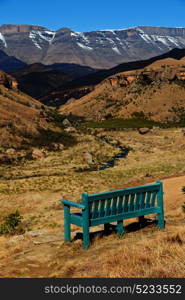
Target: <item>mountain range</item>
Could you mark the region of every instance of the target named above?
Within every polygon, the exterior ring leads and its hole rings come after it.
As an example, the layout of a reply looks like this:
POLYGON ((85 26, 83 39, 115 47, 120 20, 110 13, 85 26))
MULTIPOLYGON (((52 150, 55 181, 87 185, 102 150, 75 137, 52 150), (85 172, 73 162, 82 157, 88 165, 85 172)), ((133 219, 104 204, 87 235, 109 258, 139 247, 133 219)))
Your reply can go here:
POLYGON ((7 55, 12 56, 24 63, 31 64, 39 62, 48 65, 59 63, 64 63, 75 64, 83 66, 88 66, 97 69, 102 69, 111 68, 121 63, 147 59, 167 52, 174 48, 185 48, 185 28, 172 28, 145 26, 141 26, 117 30, 103 30, 87 32, 77 32, 68 28, 64 28, 54 31, 48 29, 41 26, 29 25, 13 25, 5 24, 0 27, 0 50, 4 51, 7 55))
POLYGON ((127 118, 140 117, 162 122, 178 122, 184 120, 185 116, 184 100, 185 94, 185 28, 170 28, 141 26, 119 30, 96 31, 83 33, 75 32, 66 28, 61 29, 55 32, 39 26, 25 25, 2 25, 0 29, 0 68, 7 71, 9 75, 2 72, 1 76, 4 81, 3 87, 1 87, 0 96, 8 98, 8 91, 11 81, 15 85, 13 91, 10 89, 13 101, 13 93, 18 102, 22 92, 37 99, 45 105, 58 107, 62 114, 73 114, 85 117, 92 120, 98 120, 113 118, 127 118))

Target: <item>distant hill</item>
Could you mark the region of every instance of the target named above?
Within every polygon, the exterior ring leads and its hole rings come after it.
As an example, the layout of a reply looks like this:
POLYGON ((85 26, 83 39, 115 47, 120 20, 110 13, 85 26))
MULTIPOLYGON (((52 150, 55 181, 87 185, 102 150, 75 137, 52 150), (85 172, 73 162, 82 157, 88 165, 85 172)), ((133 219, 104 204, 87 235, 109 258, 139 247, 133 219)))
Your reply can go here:
POLYGON ((115 67, 108 70, 102 70, 92 74, 79 78, 73 80, 65 84, 58 87, 50 93, 49 93, 40 99, 42 103, 59 107, 58 106, 65 104, 68 100, 73 99, 80 99, 83 95, 87 94, 93 90, 94 90, 94 87, 108 77, 118 73, 133 70, 141 69, 150 65, 156 62, 159 64, 161 60, 166 64, 169 60, 173 61, 177 64, 180 59, 184 60, 185 54, 185 49, 178 49, 176 48, 162 55, 156 56, 152 58, 145 60, 137 61, 126 63, 121 64, 115 67))
POLYGON ((0 50, 0 70, 3 70, 7 72, 11 72, 11 71, 20 69, 28 65, 15 57, 11 56, 8 56, 4 51, 0 50))
POLYGON ((66 74, 59 69, 57 70, 53 69, 50 67, 45 66, 41 64, 34 64, 26 67, 16 72, 11 73, 18 81, 20 90, 24 92, 37 99, 38 99, 47 93, 58 87, 59 86, 72 80, 74 79, 70 75, 66 74))
POLYGON ((111 70, 109 74, 114 73, 98 84, 92 92, 83 97, 78 100, 69 102, 60 107, 60 111, 65 114, 71 113, 85 117, 92 120, 98 120, 116 118, 145 118, 156 121, 165 122, 176 122, 181 121, 185 122, 185 58, 185 50, 175 49, 165 55, 150 60, 150 65, 149 61, 128 65, 123 64, 111 70), (116 73, 116 71, 131 68, 132 65, 136 68, 131 71, 120 72, 116 73), (145 66, 142 68, 138 67, 145 66))
POLYGON ((71 64, 64 64, 44 65, 40 63, 35 63, 27 66, 16 71, 9 73, 13 76, 18 80, 20 90, 24 92, 37 99, 41 98, 54 90, 60 86, 65 84, 75 79, 85 75, 94 73, 96 70, 88 67, 71 64))

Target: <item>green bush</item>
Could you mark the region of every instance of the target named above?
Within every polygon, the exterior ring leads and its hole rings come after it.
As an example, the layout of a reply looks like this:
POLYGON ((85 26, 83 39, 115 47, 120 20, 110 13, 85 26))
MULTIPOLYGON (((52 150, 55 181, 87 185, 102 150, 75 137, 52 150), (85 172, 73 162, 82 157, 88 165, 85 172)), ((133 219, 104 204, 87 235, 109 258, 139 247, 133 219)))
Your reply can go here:
POLYGON ((6 234, 10 234, 10 235, 18 233, 22 233, 24 232, 23 228, 20 227, 23 218, 20 214, 18 210, 15 211, 15 212, 8 215, 3 218, 4 220, 5 221, 1 224, 0 225, 0 235, 6 234))
POLYGON ((68 133, 61 129, 60 132, 51 130, 49 129, 38 128, 39 134, 39 136, 35 137, 32 143, 33 145, 38 146, 49 146, 49 144, 54 143, 61 143, 65 145, 66 146, 74 146, 72 145, 76 144, 76 138, 69 133, 68 133))
POLYGON ((136 118, 147 119, 147 118, 143 111, 138 112, 136 111, 134 112, 130 115, 134 118, 136 118))

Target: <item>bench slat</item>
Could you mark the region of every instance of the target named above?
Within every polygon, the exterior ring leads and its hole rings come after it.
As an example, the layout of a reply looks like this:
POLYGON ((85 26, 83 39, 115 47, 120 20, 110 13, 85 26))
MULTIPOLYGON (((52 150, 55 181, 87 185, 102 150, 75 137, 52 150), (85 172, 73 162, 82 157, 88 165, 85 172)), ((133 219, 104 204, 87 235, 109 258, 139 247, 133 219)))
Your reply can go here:
POLYGON ((98 211, 99 201, 95 201, 93 204, 92 217, 94 219, 98 217, 98 211))
POLYGON ((128 207, 129 197, 131 195, 125 195, 124 204, 123 211, 126 212, 128 211, 128 207))
POLYGON ((118 205, 118 214, 122 212, 123 210, 123 201, 124 197, 123 196, 119 196, 118 205))
POLYGON ((137 193, 136 196, 135 205, 134 210, 138 210, 139 208, 139 204, 141 200, 140 201, 142 194, 141 193, 137 193))
POLYGON ((149 191, 147 192, 146 203, 146 208, 149 208, 150 207, 150 203, 151 195, 152 195, 151 191, 149 191))
POLYGON ((156 206, 156 207, 144 209, 133 212, 122 213, 117 215, 112 215, 101 218, 93 219, 90 220, 90 226, 94 226, 102 224, 106 224, 106 223, 118 221, 125 220, 131 218, 133 218, 146 215, 155 213, 159 213, 161 209, 159 209, 161 208, 156 206))
POLYGON ((92 214, 92 212, 93 202, 89 202, 88 204, 89 206, 89 213, 92 214))
POLYGON ((105 203, 105 199, 101 200, 99 214, 100 217, 103 217, 105 214, 105 209, 104 211, 105 203))
POLYGON ((105 216, 109 216, 110 215, 111 201, 113 199, 109 198, 106 200, 106 207, 105 212, 105 216))
POLYGON ((155 206, 155 202, 157 194, 157 192, 155 192, 152 194, 151 205, 153 208, 155 206))
POLYGON ((130 200, 129 211, 133 211, 134 209, 135 195, 136 194, 132 194, 130 198, 130 200))
POLYGON ((154 184, 144 186, 129 188, 127 188, 120 190, 113 191, 96 194, 89 194, 88 197, 89 201, 98 201, 102 199, 113 198, 126 195, 126 194, 130 194, 130 195, 139 193, 151 191, 151 192, 155 191, 159 191, 160 187, 160 184, 158 183, 154 184))
POLYGON ((70 217, 70 223, 73 224, 80 226, 82 226, 83 218, 82 220, 82 215, 80 214, 71 214, 70 217))
POLYGON ((114 197, 112 203, 111 211, 111 215, 113 215, 117 214, 117 201, 118 197, 114 197))
POLYGON ((145 202, 146 192, 143 192, 140 200, 141 200, 140 203, 140 207, 141 209, 145 208, 145 202))

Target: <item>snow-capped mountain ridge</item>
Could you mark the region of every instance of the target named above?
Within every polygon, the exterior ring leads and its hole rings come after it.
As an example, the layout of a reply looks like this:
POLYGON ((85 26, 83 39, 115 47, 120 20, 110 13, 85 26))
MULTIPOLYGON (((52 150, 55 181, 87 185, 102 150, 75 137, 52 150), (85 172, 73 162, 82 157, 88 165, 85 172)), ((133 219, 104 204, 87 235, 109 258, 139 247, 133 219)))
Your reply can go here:
POLYGON ((7 54, 15 57, 27 63, 41 62, 45 64, 62 63, 76 63, 82 65, 90 66, 94 68, 109 68, 123 62, 146 59, 156 55, 162 54, 174 48, 185 48, 185 28, 170 28, 162 27, 142 26, 119 29, 102 30, 87 32, 79 32, 66 28, 62 28, 56 31, 53 31, 40 26, 28 25, 4 25, 0 27, 0 49, 7 54))

